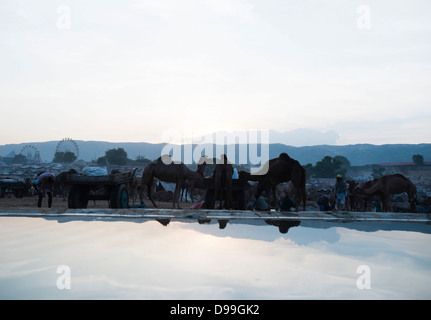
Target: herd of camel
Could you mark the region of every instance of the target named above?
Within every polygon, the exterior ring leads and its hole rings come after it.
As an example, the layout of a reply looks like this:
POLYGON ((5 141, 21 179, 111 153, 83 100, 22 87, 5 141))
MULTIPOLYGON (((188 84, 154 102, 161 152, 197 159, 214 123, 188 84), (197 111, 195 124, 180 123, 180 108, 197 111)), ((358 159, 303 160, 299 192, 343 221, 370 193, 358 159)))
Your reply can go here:
MULTIPOLYGON (((278 209, 277 186, 290 181, 294 191, 292 195, 296 204, 297 212, 301 207, 305 211, 307 201, 306 182, 306 172, 300 163, 285 153, 281 153, 278 157, 269 160, 264 166, 262 171, 254 174, 240 170, 238 178, 247 181, 256 181, 260 188, 259 194, 265 191, 269 206, 278 209)), ((201 157, 197 164, 197 171, 192 171, 182 163, 175 163, 167 156, 162 156, 144 169, 141 180, 136 184, 141 185, 139 193, 141 202, 143 201, 143 192, 146 188, 148 199, 157 207, 152 196, 152 186, 155 179, 175 184, 175 190, 173 194, 173 207, 179 208, 180 192, 187 184, 192 200, 194 190, 203 188, 205 164, 210 163, 206 157, 201 157)), ((409 212, 416 212, 416 187, 410 180, 400 174, 392 174, 361 184, 349 180, 348 193, 349 209, 353 211, 359 210, 359 202, 368 200, 372 197, 379 197, 383 206, 382 210, 388 212, 393 211, 391 201, 391 195, 405 192, 408 196, 410 205, 409 212)), ((233 167, 225 155, 221 155, 213 171, 215 199, 220 199, 220 208, 233 209, 232 184, 233 167)))
MULTIPOLYGON (((270 208, 278 209, 280 195, 278 191, 285 183, 290 182, 289 196, 296 205, 297 212, 301 207, 305 212, 307 202, 311 202, 317 205, 317 200, 309 193, 307 199, 306 182, 306 171, 300 163, 285 153, 281 153, 278 157, 269 160, 263 167, 261 171, 254 174, 244 171, 239 171, 238 178, 244 181, 254 181, 253 186, 257 186, 251 200, 256 200, 264 191, 270 208)), ((170 198, 174 207, 180 208, 180 192, 186 187, 193 202, 195 191, 205 192, 204 175, 205 165, 213 163, 211 158, 201 157, 197 164, 197 170, 193 171, 184 164, 173 162, 168 155, 159 158, 145 167, 141 179, 134 176, 129 186, 129 194, 134 200, 138 195, 142 204, 145 191, 153 206, 158 208, 153 198, 153 189, 156 179, 169 183, 175 183, 175 190, 170 198)), ((369 203, 376 198, 381 201, 382 211, 389 212, 393 211, 391 196, 397 194, 406 193, 410 203, 409 212, 416 212, 417 197, 416 192, 416 186, 407 178, 401 174, 392 174, 360 184, 354 181, 348 181, 348 194, 346 200, 346 210, 353 211, 366 211, 370 208, 369 203)), ((234 200, 232 196, 232 185, 233 167, 224 154, 217 161, 213 172, 214 194, 213 208, 215 203, 215 199, 219 200, 219 208, 234 209, 234 200)), ((56 177, 56 181, 65 181, 68 173, 77 173, 69 171, 62 173, 56 177)))
MULTIPOLYGON (((155 178, 165 182, 175 183, 175 190, 173 194, 173 206, 179 207, 180 192, 182 188, 186 183, 188 184, 191 198, 193 199, 193 193, 195 188, 202 188, 204 179, 204 171, 205 167, 208 162, 208 158, 202 156, 198 163, 197 171, 190 170, 187 166, 182 163, 175 163, 168 159, 169 156, 164 156, 159 158, 144 169, 141 182, 142 187, 146 187, 148 197, 155 207, 157 207, 152 197, 152 186, 155 178)), ((264 186, 262 190, 269 196, 271 191, 275 200, 276 198, 276 186, 281 183, 291 181, 295 187, 298 203, 302 203, 305 211, 306 193, 306 176, 304 168, 295 160, 289 157, 285 152, 278 157, 270 160, 266 163, 261 172, 252 175, 245 171, 240 171, 238 178, 243 180, 260 182, 264 186)), ((214 199, 220 200, 220 208, 233 209, 232 185, 233 167, 225 155, 221 155, 220 160, 217 160, 213 174, 214 182, 214 199)), ((140 194, 141 201, 143 201, 143 192, 144 188, 142 188, 140 194)))

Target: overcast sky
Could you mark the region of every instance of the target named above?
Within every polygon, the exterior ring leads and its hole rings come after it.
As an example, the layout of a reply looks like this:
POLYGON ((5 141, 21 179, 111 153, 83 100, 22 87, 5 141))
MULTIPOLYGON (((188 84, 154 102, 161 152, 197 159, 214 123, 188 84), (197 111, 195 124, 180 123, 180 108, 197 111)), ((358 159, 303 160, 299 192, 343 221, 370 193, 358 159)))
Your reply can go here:
POLYGON ((334 131, 339 135, 335 144, 368 143, 431 143, 431 1, 379 0, 368 1, 244 0, 221 0, 25 1, 0 0, 0 103, 1 111, 0 144, 57 140, 67 137, 77 140, 132 141, 159 142, 166 130, 174 128, 182 132, 192 130, 194 137, 215 131, 270 129, 282 132, 300 129, 310 129, 322 132, 334 131))

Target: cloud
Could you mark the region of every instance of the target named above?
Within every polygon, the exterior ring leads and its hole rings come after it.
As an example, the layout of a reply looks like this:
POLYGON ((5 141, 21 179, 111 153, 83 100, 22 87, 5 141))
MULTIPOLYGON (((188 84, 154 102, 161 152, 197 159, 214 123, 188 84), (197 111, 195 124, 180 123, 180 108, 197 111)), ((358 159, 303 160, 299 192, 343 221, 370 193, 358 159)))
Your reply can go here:
POLYGON ((332 130, 324 132, 316 130, 310 129, 306 129, 302 128, 284 132, 270 131, 270 143, 280 143, 292 146, 301 146, 324 145, 336 145, 339 137, 340 137, 338 133, 332 130))
POLYGON ((248 1, 236 0, 206 0, 205 3, 218 14, 222 16, 229 17, 236 17, 242 22, 252 22, 254 19, 252 10, 253 12, 254 5, 247 2, 248 1))
MULTIPOLYGON (((231 0, 187 0, 181 1, 131 0, 118 3, 76 1, 70 4, 71 28, 65 31, 57 27, 57 7, 64 3, 2 2, 0 14, 0 36, 2 48, 0 55, 0 104, 6 106, 3 114, 11 128, 19 125, 16 113, 23 115, 21 121, 32 122, 37 116, 37 110, 52 110, 51 117, 75 113, 73 120, 78 122, 84 113, 87 118, 100 118, 101 112, 105 121, 116 122, 118 110, 134 115, 123 129, 116 132, 125 140, 145 140, 150 136, 160 136, 162 131, 173 125, 193 121, 195 129, 204 134, 212 131, 269 128, 282 132, 303 128, 325 132, 333 130, 341 136, 338 141, 366 142, 376 137, 355 126, 359 131, 347 130, 342 123, 364 123, 364 128, 375 121, 388 126, 392 120, 423 127, 423 122, 431 119, 428 111, 431 99, 427 85, 431 80, 431 55, 429 14, 431 5, 419 1, 416 6, 408 6, 397 0, 388 5, 382 1, 370 3, 372 26, 370 30, 359 30, 356 25, 357 3, 336 0, 326 5, 312 1, 296 2, 276 0, 261 1, 231 0), (140 117, 152 114, 139 136, 128 137, 128 129, 141 126, 140 117)), ((79 139, 96 139, 105 132, 105 126, 101 125, 65 135, 79 139)), ((34 139, 34 133, 23 132, 23 137, 34 139)), ((108 131, 104 140, 113 138, 113 133, 108 131)), ((43 136, 52 136, 56 131, 46 131, 43 136)), ((0 136, 10 136, 3 127, 0 136)))
POLYGON ((190 19, 203 21, 207 19, 213 19, 216 17, 238 18, 241 22, 249 22, 253 21, 253 16, 252 11, 255 6, 243 0, 185 0, 181 1, 169 0, 164 1, 152 0, 142 0, 134 2, 130 8, 142 10, 157 17, 167 20, 173 18, 177 19, 186 17, 190 19))

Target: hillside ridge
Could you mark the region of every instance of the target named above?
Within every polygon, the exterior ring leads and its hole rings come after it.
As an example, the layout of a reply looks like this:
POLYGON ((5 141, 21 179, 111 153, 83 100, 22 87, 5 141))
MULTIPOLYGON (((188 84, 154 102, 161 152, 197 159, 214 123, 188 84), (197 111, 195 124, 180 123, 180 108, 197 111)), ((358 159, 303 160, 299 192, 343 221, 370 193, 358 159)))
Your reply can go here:
MULTIPOLYGON (((280 153, 285 152, 302 164, 310 163, 314 164, 325 156, 344 156, 355 166, 370 164, 406 162, 411 162, 413 154, 420 154, 424 157, 424 161, 431 161, 431 143, 411 144, 389 144, 379 145, 367 144, 335 145, 291 146, 279 143, 273 143, 269 145, 269 158, 277 157, 280 153)), ((104 156, 106 150, 116 148, 123 148, 127 152, 130 159, 135 159, 140 156, 153 160, 160 156, 167 143, 128 142, 87 141, 79 140, 75 141, 79 149, 79 159, 87 161, 95 160, 99 157, 104 156)), ((53 159, 56 149, 58 141, 48 141, 44 142, 38 142, 0 145, 0 157, 4 157, 12 153, 19 154, 25 147, 29 145, 37 149, 40 154, 41 159, 48 162, 53 159)), ((184 150, 193 150, 196 145, 181 145, 183 160, 184 158, 184 150)), ((236 163, 238 163, 239 150, 243 150, 244 145, 235 145, 235 149, 236 163)), ((212 145, 213 151, 213 155, 217 157, 216 147, 212 145)), ((206 150, 212 150, 208 144, 206 150)), ((223 149, 227 150, 226 145, 223 149)), ((258 156, 260 151, 258 147, 258 156)), ((249 150, 248 145, 246 150, 249 150)))

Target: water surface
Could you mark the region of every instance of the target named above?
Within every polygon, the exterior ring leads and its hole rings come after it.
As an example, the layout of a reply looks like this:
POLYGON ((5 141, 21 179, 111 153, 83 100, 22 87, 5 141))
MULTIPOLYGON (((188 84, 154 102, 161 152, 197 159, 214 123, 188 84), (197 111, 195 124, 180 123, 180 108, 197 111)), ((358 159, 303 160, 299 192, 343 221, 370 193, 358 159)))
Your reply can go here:
POLYGON ((261 221, 230 221, 224 225, 215 220, 207 223, 184 221, 162 221, 137 219, 125 220, 102 218, 72 218, 0 217, 0 299, 431 299, 431 225, 415 223, 365 223, 292 222, 288 225, 271 225, 261 221), (60 288, 66 274, 57 268, 65 265, 70 271, 70 288, 60 288), (366 274, 361 266, 368 267, 366 274))

